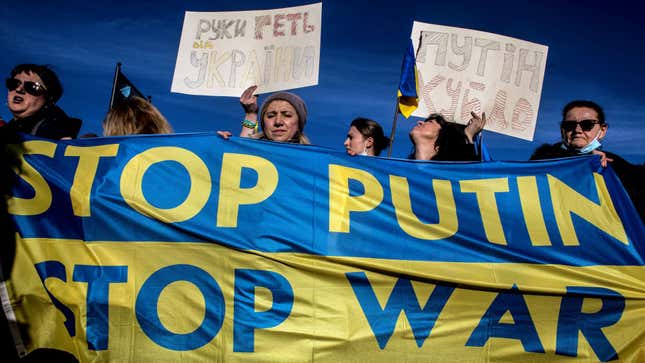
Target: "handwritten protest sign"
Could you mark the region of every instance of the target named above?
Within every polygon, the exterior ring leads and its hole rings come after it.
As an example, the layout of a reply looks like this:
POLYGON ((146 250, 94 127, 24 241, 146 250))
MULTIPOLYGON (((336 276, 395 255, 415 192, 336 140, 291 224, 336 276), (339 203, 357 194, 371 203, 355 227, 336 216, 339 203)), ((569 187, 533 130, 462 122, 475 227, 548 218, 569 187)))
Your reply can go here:
POLYGON ((314 85, 318 84, 322 3, 280 9, 236 12, 186 12, 182 32, 171 90, 173 92, 197 95, 238 96, 250 85, 258 85, 258 93, 263 93, 314 85))
POLYGON ((538 44, 500 35, 467 29, 414 22, 411 36, 416 52, 420 102, 419 107, 412 115, 424 117, 431 113, 441 113, 449 120, 464 124, 470 118, 470 112, 486 112, 488 119, 486 129, 492 131, 532 141, 536 123, 546 64, 548 47, 538 44))

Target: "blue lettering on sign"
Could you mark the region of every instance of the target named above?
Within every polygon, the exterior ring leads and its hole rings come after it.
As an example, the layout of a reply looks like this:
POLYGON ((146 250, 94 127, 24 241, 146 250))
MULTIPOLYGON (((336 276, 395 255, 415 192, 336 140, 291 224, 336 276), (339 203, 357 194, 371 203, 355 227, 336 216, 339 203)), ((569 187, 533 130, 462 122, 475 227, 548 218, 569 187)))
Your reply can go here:
POLYGON ((577 356, 579 330, 584 335, 594 352, 601 361, 608 361, 618 359, 617 353, 607 338, 602 332, 601 328, 613 325, 619 321, 625 307, 625 298, 617 292, 609 289, 596 287, 567 287, 567 294, 563 297, 560 308, 557 331, 556 354, 571 356, 577 356), (600 298, 602 302, 602 307, 599 311, 592 313, 583 313, 582 308, 584 297, 588 298, 593 297, 600 298))
POLYGON ((380 305, 369 281, 364 272, 353 272, 346 275, 381 349, 384 349, 393 332, 400 313, 404 311, 410 324, 418 346, 421 347, 429 335, 440 313, 454 290, 453 286, 436 285, 426 304, 422 309, 409 279, 398 279, 384 309, 380 305))
POLYGON ((112 283, 122 283, 127 282, 127 278, 128 266, 106 266, 76 265, 73 274, 73 281, 78 282, 88 282, 86 302, 87 310, 86 332, 88 347, 91 350, 104 350, 108 349, 109 326, 109 285, 112 283))
POLYGON ((148 337, 156 343, 168 349, 179 351, 184 351, 196 349, 210 342, 217 334, 222 326, 225 310, 225 303, 223 294, 216 280, 205 271, 195 266, 184 264, 178 264, 165 267, 155 272, 145 281, 138 294, 135 306, 136 316, 141 327, 148 337), (158 316, 157 305, 160 294, 165 287, 176 281, 186 281, 195 285, 203 295, 205 303, 205 315, 201 325, 192 332, 184 334, 178 334, 170 331, 164 327, 158 316))
POLYGON ((64 325, 71 338, 75 336, 75 316, 71 309, 65 305, 53 295, 45 285, 45 281, 49 278, 56 278, 66 283, 66 268, 61 262, 52 260, 50 261, 44 261, 34 265, 43 285, 52 302, 57 309, 61 311, 65 318, 64 325))
POLYGON ((254 335, 255 329, 271 328, 280 324, 289 316, 293 306, 294 298, 294 292, 287 279, 281 275, 271 271, 244 269, 235 269, 234 316, 234 352, 254 352, 254 335), (267 311, 255 312, 255 287, 262 287, 270 290, 273 296, 272 307, 267 311))
POLYGON ((499 293, 489 307, 472 333, 469 339, 466 343, 466 346, 472 346, 483 347, 491 337, 514 339, 520 340, 526 352, 544 353, 544 349, 540 341, 537 331, 530 314, 528 307, 524 298, 517 286, 513 285, 511 291, 499 293), (510 313, 513 319, 514 323, 501 323, 500 320, 506 312, 510 313))

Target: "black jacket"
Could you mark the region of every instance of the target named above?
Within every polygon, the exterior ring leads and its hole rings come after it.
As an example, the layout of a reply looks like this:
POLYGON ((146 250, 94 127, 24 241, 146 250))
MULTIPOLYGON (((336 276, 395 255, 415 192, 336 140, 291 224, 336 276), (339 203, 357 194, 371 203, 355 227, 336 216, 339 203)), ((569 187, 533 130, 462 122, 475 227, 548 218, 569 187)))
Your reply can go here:
MULTIPOLYGON (((638 212, 642 221, 645 221, 645 165, 635 165, 628 162, 616 154, 609 152, 603 150, 607 157, 614 160, 609 163, 619 178, 638 212)), ((581 155, 563 148, 561 142, 554 144, 544 144, 535 150, 530 159, 535 160, 559 158, 575 156, 581 155)))
POLYGON ((44 138, 59 140, 64 137, 77 138, 82 122, 80 119, 68 117, 63 110, 54 104, 47 104, 34 114, 22 119, 12 119, 5 127, 9 127, 16 131, 44 138))

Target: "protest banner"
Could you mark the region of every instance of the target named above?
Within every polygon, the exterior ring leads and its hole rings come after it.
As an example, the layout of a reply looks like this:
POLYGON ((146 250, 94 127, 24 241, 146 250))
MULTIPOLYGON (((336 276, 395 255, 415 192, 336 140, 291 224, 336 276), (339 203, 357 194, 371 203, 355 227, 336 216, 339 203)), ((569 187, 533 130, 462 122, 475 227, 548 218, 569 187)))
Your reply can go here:
POLYGON ((449 163, 355 157, 324 148, 233 138, 226 141, 211 133, 174 135, 153 135, 60 141, 30 139, 24 143, 23 172, 8 204, 18 229, 16 261, 7 288, 16 320, 25 327, 22 339, 28 352, 42 346, 71 352, 81 361, 178 362, 182 361, 327 362, 457 361, 462 362, 636 361, 644 356, 642 323, 645 306, 644 227, 612 168, 602 168, 597 156, 530 162, 449 163))
POLYGON ((184 21, 171 90, 173 92, 197 95, 230 96, 239 97, 248 86, 258 85, 257 94, 314 85, 318 83, 320 48, 322 3, 301 6, 269 10, 229 12, 185 12, 184 21))
POLYGON ((412 115, 425 118, 432 113, 442 113, 448 120, 464 124, 471 118, 471 110, 477 113, 486 112, 488 120, 485 129, 507 135, 531 141, 535 130, 549 47, 501 35, 468 29, 423 23, 414 21, 411 37, 416 51, 416 62, 419 75, 419 106, 412 115))

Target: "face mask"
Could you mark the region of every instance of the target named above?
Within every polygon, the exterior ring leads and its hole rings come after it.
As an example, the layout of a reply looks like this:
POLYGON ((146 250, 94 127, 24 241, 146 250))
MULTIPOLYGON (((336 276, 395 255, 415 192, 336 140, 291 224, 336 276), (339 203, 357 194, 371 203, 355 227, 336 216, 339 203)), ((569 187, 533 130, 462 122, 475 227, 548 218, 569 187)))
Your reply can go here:
POLYGON ((597 135, 591 142, 582 148, 580 149, 571 149, 564 144, 563 142, 562 147, 562 148, 567 150, 571 150, 578 154, 585 154, 590 153, 595 150, 599 148, 601 144, 598 139, 597 135))
POLYGON ((598 139, 598 137, 597 137, 593 139, 593 141, 588 144, 584 147, 577 151, 578 153, 583 154, 591 153, 594 150, 598 149, 601 145, 601 144, 598 139))

